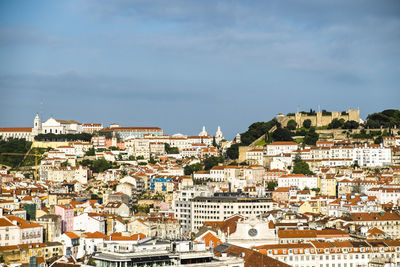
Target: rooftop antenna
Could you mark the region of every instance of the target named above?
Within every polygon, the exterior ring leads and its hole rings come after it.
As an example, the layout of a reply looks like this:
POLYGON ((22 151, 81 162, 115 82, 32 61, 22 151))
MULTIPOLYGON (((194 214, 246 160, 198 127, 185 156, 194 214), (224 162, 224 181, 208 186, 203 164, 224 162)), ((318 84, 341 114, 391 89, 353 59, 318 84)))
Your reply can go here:
POLYGON ((318 106, 318 112, 320 112, 320 103, 318 106))
POLYGON ((297 108, 297 113, 299 113, 300 105, 298 105, 297 108))

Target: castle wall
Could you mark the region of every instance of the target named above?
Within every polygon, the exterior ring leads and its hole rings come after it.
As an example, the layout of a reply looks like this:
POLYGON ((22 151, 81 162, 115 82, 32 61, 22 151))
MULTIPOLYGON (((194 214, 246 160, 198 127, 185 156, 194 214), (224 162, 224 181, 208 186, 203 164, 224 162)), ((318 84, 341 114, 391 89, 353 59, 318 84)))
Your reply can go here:
POLYGON ((347 110, 343 116, 341 112, 334 111, 330 113, 332 114, 324 117, 321 112, 317 112, 316 115, 308 115, 300 113, 297 113, 293 116, 287 116, 280 114, 277 116, 277 120, 281 123, 284 128, 287 124, 292 119, 296 121, 298 127, 302 127, 304 121, 308 119, 311 121, 311 125, 316 127, 320 127, 327 126, 331 123, 333 119, 343 119, 344 121, 348 121, 353 120, 359 122, 360 118, 359 114, 360 114, 359 110, 347 110))

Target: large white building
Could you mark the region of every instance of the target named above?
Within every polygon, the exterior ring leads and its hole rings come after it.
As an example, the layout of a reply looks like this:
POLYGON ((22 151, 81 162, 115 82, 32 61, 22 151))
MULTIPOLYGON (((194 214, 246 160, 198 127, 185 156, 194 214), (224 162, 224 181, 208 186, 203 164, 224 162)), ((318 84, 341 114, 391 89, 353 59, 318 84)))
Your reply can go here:
POLYGON ((343 166, 348 166, 352 164, 357 164, 363 167, 382 167, 392 165, 392 151, 390 147, 385 147, 381 144, 374 144, 368 145, 366 144, 362 146, 353 145, 343 146, 321 147, 314 147, 300 151, 300 155, 303 160, 321 160, 321 165, 326 167, 343 166))
POLYGON ((177 218, 179 223, 181 227, 182 234, 186 234, 191 232, 192 228, 192 202, 194 198, 199 196, 204 197, 208 196, 209 197, 213 194, 210 188, 206 186, 195 186, 193 187, 186 187, 181 190, 174 192, 173 202, 172 203, 172 207, 175 213, 175 218, 177 218))
POLYGON ((302 189, 306 187, 310 189, 319 187, 319 179, 318 177, 310 176, 306 176, 302 174, 290 174, 286 175, 283 175, 277 178, 278 182, 278 187, 298 187, 296 188, 302 189))
POLYGON ((258 246, 254 248, 255 250, 280 261, 293 266, 336 267, 340 267, 395 266, 400 265, 400 259, 399 255, 400 247, 400 242, 397 240, 365 240, 358 241, 348 240, 350 241, 326 242, 314 241, 308 242, 289 244, 268 245, 258 246))
POLYGON ((74 231, 95 232, 99 232, 104 234, 106 231, 106 221, 103 215, 94 213, 90 214, 88 213, 84 213, 74 217, 73 224, 73 229, 74 231))
POLYGON ((49 118, 48 120, 42 123, 41 128, 41 133, 46 134, 50 133, 57 134, 74 134, 81 133, 83 132, 82 128, 82 124, 73 120, 57 120, 53 118, 49 118))
POLYGON ((297 150, 299 148, 299 144, 289 141, 282 141, 278 142, 274 142, 268 145, 267 146, 266 151, 266 155, 269 156, 274 156, 286 153, 290 153, 297 150))
POLYGON ((239 193, 216 193, 212 196, 206 197, 196 197, 192 200, 191 211, 191 231, 196 231, 207 221, 222 221, 233 215, 237 214, 245 216, 263 214, 274 208, 274 204, 271 199, 267 198, 250 197, 239 193))
POLYGON ((22 244, 40 243, 43 242, 43 226, 39 224, 25 220, 15 216, 9 216, 5 217, 0 217, 0 247, 4 246, 8 246, 22 244))
POLYGON ((74 134, 83 132, 81 124, 75 121, 71 120, 68 121, 64 120, 56 120, 52 118, 49 119, 45 122, 41 123, 41 120, 38 114, 34 117, 33 127, 16 127, 0 128, 0 139, 6 140, 12 138, 24 139, 28 141, 33 141, 35 136, 39 134, 46 134, 50 133, 57 134, 74 134))
POLYGON ((9 127, 5 128, 0 128, 0 139, 7 140, 11 138, 22 139, 24 139, 28 141, 33 141, 34 135, 33 137, 32 130, 34 128, 30 127, 9 127))

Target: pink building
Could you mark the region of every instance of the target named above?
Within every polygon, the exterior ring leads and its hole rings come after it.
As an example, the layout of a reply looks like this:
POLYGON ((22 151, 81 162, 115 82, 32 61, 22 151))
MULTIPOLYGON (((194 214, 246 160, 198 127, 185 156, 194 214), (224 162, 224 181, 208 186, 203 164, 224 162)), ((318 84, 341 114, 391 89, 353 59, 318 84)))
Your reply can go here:
POLYGON ((72 231, 73 229, 74 210, 72 206, 68 205, 55 205, 55 214, 61 216, 62 228, 61 226, 62 233, 72 231))

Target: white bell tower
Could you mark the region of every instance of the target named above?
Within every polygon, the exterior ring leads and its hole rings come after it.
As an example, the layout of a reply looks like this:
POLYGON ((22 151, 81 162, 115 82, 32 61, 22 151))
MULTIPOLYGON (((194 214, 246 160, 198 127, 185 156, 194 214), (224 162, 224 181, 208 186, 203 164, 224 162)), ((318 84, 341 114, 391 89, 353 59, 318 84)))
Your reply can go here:
POLYGON ((40 118, 38 114, 37 113, 34 119, 34 128, 33 126, 32 134, 35 136, 41 133, 42 128, 41 126, 41 122, 40 118))
POLYGON ((221 142, 224 138, 223 134, 220 128, 220 127, 219 125, 215 136, 216 142, 218 144, 222 143, 221 142))

